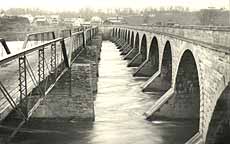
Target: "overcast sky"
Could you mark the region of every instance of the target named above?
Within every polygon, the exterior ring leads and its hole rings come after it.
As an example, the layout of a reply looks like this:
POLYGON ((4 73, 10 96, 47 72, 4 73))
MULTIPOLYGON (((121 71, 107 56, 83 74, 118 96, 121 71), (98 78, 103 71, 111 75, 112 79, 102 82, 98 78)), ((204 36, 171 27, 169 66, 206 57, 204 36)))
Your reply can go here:
POLYGON ((57 10, 61 11, 66 10, 79 10, 80 8, 87 7, 98 9, 109 8, 135 8, 135 9, 147 7, 154 7, 158 8, 162 6, 166 7, 173 6, 179 6, 190 7, 190 9, 195 10, 203 8, 212 7, 220 8, 224 7, 229 10, 229 0, 1 0, 0 9, 16 8, 27 8, 25 7, 32 8, 39 8, 47 10, 55 11, 57 10))

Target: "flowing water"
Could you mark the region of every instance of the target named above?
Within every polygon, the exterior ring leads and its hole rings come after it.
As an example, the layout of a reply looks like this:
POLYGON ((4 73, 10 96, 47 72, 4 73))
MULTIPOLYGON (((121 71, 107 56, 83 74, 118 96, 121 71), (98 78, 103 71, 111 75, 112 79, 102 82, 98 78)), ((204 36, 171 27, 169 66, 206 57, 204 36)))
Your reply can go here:
POLYGON ((108 41, 104 41, 102 47, 101 59, 99 69, 98 93, 96 97, 95 106, 95 116, 96 114, 95 122, 73 122, 71 121, 67 123, 54 123, 30 122, 31 127, 27 127, 21 130, 20 132, 13 141, 13 143, 22 144, 182 144, 190 138, 188 136, 191 132, 192 126, 183 122, 163 121, 155 121, 151 122, 146 120, 143 114, 159 97, 159 95, 153 94, 146 94, 141 91, 141 87, 147 79, 145 78, 134 78, 132 75, 135 69, 126 67, 128 61, 125 61, 114 44, 108 41))

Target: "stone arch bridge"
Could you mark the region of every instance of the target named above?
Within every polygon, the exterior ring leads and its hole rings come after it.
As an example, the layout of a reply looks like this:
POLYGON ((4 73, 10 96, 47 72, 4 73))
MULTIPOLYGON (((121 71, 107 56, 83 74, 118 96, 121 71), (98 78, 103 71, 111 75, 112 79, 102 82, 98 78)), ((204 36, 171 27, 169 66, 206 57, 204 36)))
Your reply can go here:
POLYGON ((230 30, 219 27, 196 27, 192 26, 162 27, 130 26, 109 26, 104 29, 109 30, 112 39, 117 45, 125 59, 129 61, 128 67, 137 67, 136 71, 133 75, 137 77, 149 77, 149 79, 143 87, 143 92, 149 92, 153 91, 158 92, 162 95, 159 99, 145 114, 147 119, 167 118, 174 119, 186 119, 194 121, 194 133, 190 137, 186 144, 193 143, 198 143, 209 144, 220 143, 226 141, 226 137, 229 136, 230 114, 230 66, 230 30))

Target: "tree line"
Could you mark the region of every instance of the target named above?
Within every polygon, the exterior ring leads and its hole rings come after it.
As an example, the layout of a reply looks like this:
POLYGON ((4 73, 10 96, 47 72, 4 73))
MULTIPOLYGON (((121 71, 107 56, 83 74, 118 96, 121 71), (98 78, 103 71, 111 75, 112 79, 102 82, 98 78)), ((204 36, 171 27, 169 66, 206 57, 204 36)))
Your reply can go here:
POLYGON ((41 15, 58 15, 62 18, 67 18, 71 17, 71 18, 75 17, 76 18, 81 17, 87 20, 89 20, 94 16, 98 16, 102 18, 103 19, 105 19, 109 17, 113 17, 120 16, 129 19, 129 17, 142 17, 142 23, 154 23, 162 21, 172 21, 176 23, 182 24, 187 21, 192 24, 213 25, 229 25, 229 13, 227 10, 223 9, 208 8, 197 11, 192 11, 187 7, 176 6, 174 7, 164 7, 154 8, 150 7, 142 9, 123 8, 121 9, 102 9, 82 8, 77 11, 71 11, 55 12, 44 10, 43 10, 36 8, 11 8, 4 11, 5 15, 20 15, 31 14, 32 16, 41 15), (154 17, 156 19, 154 22, 150 19, 154 17))

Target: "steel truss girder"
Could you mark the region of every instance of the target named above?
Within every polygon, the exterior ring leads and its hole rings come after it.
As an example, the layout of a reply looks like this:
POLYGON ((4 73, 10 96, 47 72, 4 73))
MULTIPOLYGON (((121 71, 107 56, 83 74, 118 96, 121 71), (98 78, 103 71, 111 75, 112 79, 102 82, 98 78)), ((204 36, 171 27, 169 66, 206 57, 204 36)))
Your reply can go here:
POLYGON ((43 82, 43 81, 45 78, 45 61, 44 48, 40 49, 39 48, 38 55, 38 81, 39 83, 43 82))
POLYGON ((27 105, 28 101, 27 96, 27 72, 26 61, 26 57, 25 55, 20 57, 19 58, 19 84, 20 100, 20 105, 23 112, 26 117, 27 117, 28 110, 27 105))
POLYGON ((57 54, 56 47, 56 43, 52 43, 54 44, 51 44, 51 58, 50 62, 51 66, 51 73, 55 73, 57 65, 57 61, 56 63, 57 59, 57 54))

